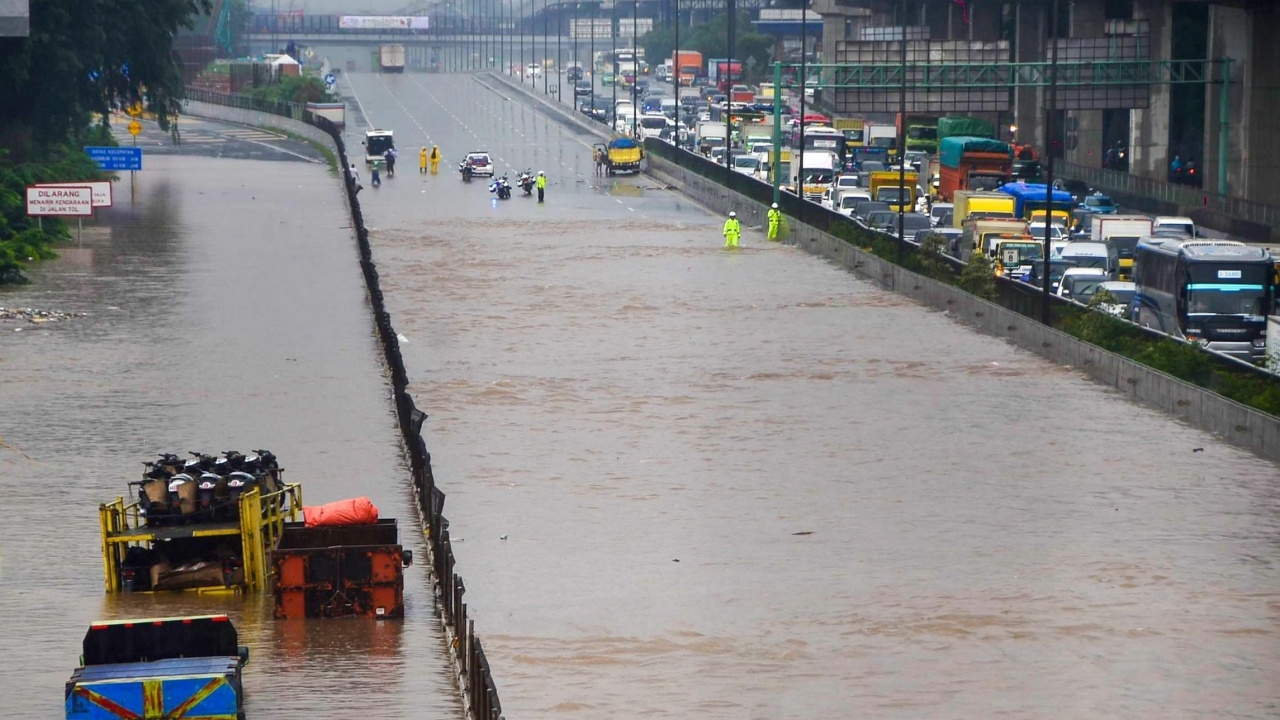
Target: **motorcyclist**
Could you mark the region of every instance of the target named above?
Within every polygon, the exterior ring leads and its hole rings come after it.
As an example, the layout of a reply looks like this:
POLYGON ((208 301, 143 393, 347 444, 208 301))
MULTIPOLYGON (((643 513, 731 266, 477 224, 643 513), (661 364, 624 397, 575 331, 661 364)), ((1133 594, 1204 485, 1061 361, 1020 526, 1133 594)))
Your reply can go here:
POLYGON ((780 229, 781 219, 781 213, 777 203, 773 203, 767 214, 768 224, 768 240, 777 242, 780 229))
POLYGON ((474 165, 471 158, 467 157, 464 161, 461 170, 464 180, 469 180, 472 178, 474 170, 474 165))
POLYGON ((730 211, 723 228, 723 234, 726 240, 725 248, 737 248, 741 232, 740 224, 736 217, 736 212, 730 211))
POLYGON ((546 177, 544 171, 539 171, 536 181, 536 185, 538 198, 538 202, 542 203, 544 199, 544 193, 546 186, 546 177))
POLYGON ((1183 167, 1182 161, 1179 155, 1176 155, 1170 165, 1170 172, 1171 178, 1175 181, 1180 177, 1183 167))

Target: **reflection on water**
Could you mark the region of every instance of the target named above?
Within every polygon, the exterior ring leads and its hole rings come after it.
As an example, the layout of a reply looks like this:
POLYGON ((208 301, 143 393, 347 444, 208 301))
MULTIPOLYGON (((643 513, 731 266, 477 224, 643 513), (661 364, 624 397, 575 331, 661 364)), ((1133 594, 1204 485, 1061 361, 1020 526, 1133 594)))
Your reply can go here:
MULTIPOLYGON (((455 548, 509 717, 886 718, 965 717, 1052 718, 1275 717, 1275 688, 1280 687, 1280 574, 1274 561, 1280 513, 1274 466, 1127 401, 1112 391, 867 285, 818 260, 747 232, 739 254, 721 251, 720 221, 670 193, 648 193, 624 206, 584 186, 560 186, 541 210, 514 201, 476 223, 476 193, 453 181, 431 185, 438 198, 430 224, 395 199, 420 189, 384 186, 383 203, 366 205, 380 267, 419 403, 427 410, 436 474, 448 492, 455 548)), ((387 78, 353 75, 363 102, 381 123, 406 125, 417 116, 442 146, 500 145, 513 124, 539 142, 501 148, 512 165, 542 167, 541 157, 590 156, 565 129, 459 77, 387 78), (469 119, 466 130, 430 120, 441 109, 411 79, 469 119)))
POLYGON ((115 192, 119 204, 84 234, 82 247, 65 248, 61 259, 35 268, 30 286, 0 291, 0 304, 86 312, 88 317, 37 326, 0 323, 0 502, 6 514, 0 528, 0 641, 0 687, 25 690, 3 695, 4 718, 50 718, 61 712, 63 684, 75 666, 84 633, 93 619, 229 612, 252 654, 246 677, 250 718, 457 716, 457 703, 423 568, 407 571, 405 621, 275 622, 269 597, 104 596, 96 505, 121 495, 154 453, 269 448, 280 456, 288 481, 300 482, 309 505, 367 494, 387 517, 399 517, 405 545, 421 553, 407 484, 354 246, 332 178, 311 165, 171 157, 154 157, 131 207, 127 188, 115 192), (280 214, 288 207, 308 207, 306 216, 280 214))

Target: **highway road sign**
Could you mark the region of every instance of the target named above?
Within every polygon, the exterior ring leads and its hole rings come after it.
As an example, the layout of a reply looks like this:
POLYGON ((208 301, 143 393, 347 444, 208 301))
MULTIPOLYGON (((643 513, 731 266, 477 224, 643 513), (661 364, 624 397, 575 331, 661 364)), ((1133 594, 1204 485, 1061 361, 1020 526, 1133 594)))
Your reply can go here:
POLYGON ((136 120, 132 120, 128 126, 128 130, 131 135, 135 136, 139 135, 142 129, 141 124, 136 120))
POLYGON ((43 188, 89 187, 91 191, 93 208, 104 207, 109 207, 113 205, 112 183, 108 181, 87 181, 85 182, 59 183, 42 183, 34 187, 43 188))
POLYGON ((130 171, 142 169, 142 149, 134 147, 116 147, 86 146, 83 150, 104 170, 115 170, 130 171))
POLYGON ((92 188, 85 186, 57 187, 27 186, 26 191, 26 211, 29 216, 92 216, 92 188))

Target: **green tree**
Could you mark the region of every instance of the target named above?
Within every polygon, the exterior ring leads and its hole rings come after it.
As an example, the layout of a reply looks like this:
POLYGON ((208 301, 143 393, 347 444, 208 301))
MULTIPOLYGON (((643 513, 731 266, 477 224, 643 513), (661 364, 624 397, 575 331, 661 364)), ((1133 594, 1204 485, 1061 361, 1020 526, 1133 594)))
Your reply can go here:
POLYGON ((156 115, 160 126, 167 129, 179 106, 183 88, 179 69, 172 52, 172 39, 180 28, 189 27, 193 16, 210 10, 210 0, 41 0, 32 12, 30 34, 28 38, 0 38, 0 144, 10 149, 18 160, 26 156, 33 144, 46 146, 78 138, 95 115, 105 124, 111 108, 141 102, 156 115))
POLYGON ((977 296, 987 300, 996 300, 997 291, 994 273, 994 265, 991 259, 981 252, 974 252, 960 273, 957 279, 957 285, 963 289, 977 296))

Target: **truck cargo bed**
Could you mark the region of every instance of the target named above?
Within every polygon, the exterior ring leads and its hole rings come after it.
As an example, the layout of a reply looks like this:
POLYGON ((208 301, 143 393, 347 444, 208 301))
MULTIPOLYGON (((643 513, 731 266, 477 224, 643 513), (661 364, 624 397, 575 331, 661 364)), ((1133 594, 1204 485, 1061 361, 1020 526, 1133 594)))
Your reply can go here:
POLYGON ((399 544, 396 519, 383 519, 374 524, 307 528, 303 523, 287 523, 276 550, 272 554, 272 563, 275 570, 275 618, 326 617, 360 617, 393 618, 403 617, 403 568, 411 559, 411 553, 405 553, 399 544))
POLYGON ((65 717, 69 720, 88 720, 126 718, 141 718, 145 719, 177 717, 242 718, 241 661, 236 657, 193 657, 144 662, 97 665, 78 668, 66 684, 65 717))

